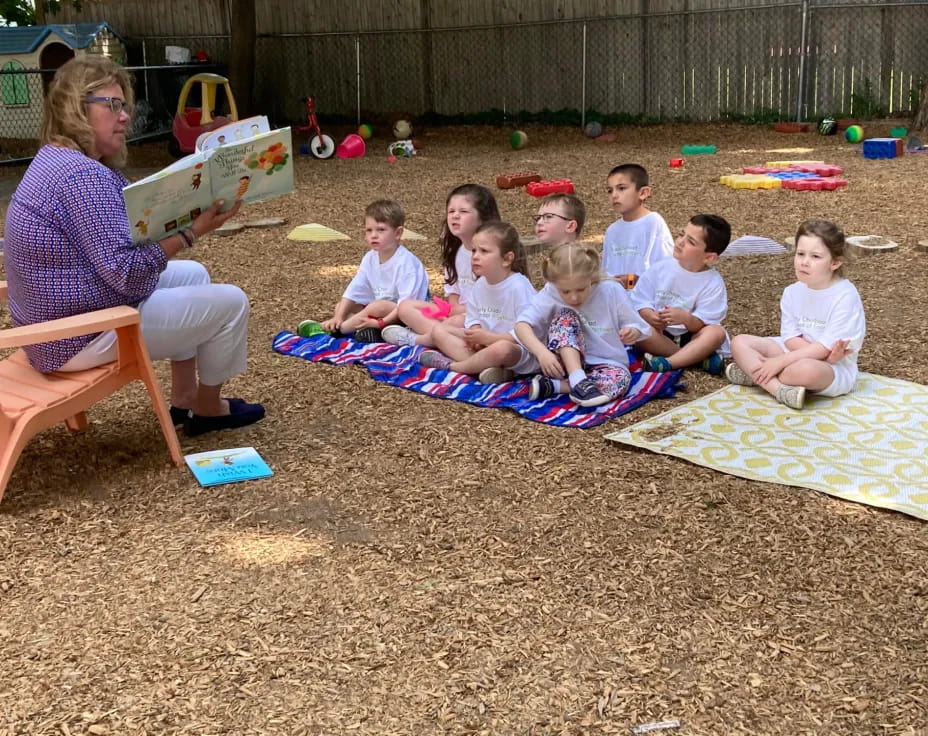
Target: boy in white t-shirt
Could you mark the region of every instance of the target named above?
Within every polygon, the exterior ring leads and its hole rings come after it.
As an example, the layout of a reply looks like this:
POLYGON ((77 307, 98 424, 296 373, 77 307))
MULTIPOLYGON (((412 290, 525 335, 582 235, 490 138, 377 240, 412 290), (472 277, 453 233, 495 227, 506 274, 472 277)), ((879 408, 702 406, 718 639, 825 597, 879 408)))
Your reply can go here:
POLYGON ((727 293, 722 277, 712 266, 729 244, 731 233, 730 224, 721 216, 701 214, 693 217, 674 245, 673 258, 656 262, 643 274, 630 295, 632 303, 642 317, 653 329, 652 334, 637 345, 648 354, 646 358, 650 371, 661 372, 697 365, 713 375, 721 375, 724 365, 722 356, 730 354, 728 335, 721 323, 727 313, 727 293))
POLYGON ((536 236, 541 244, 549 248, 576 241, 579 237, 585 224, 586 208, 581 199, 575 195, 563 193, 554 193, 546 196, 541 200, 537 214, 532 216, 536 236))
POLYGON ((397 323, 397 304, 404 299, 425 299, 428 292, 428 279, 424 266, 417 257, 400 243, 405 219, 403 208, 398 202, 391 200, 379 200, 369 204, 365 211, 365 239, 370 249, 363 258, 357 272, 334 309, 333 317, 321 323, 310 319, 300 322, 298 333, 307 337, 324 332, 351 337, 360 342, 381 342, 381 331, 386 325, 397 323))
POLYGON ((655 262, 673 257, 674 242, 667 224, 659 214, 648 209, 644 203, 651 194, 648 174, 645 168, 638 164, 628 163, 617 166, 611 170, 607 178, 607 190, 613 208, 621 217, 607 228, 604 238, 602 262, 604 271, 628 289, 632 289, 639 278, 655 262))

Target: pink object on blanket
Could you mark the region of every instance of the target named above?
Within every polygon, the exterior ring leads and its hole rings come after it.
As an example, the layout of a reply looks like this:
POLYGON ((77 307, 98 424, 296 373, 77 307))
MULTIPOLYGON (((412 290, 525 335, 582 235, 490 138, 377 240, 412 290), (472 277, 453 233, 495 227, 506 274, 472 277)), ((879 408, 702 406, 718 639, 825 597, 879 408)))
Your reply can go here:
POLYGON ((440 298, 436 297, 433 299, 435 306, 428 306, 420 308, 420 312, 425 316, 432 319, 443 320, 450 316, 452 304, 440 298))

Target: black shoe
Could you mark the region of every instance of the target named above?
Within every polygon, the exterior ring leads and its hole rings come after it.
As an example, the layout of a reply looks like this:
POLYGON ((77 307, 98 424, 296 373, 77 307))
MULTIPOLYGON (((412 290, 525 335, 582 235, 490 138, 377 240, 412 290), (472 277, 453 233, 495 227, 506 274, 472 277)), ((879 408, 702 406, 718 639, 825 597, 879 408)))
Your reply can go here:
POLYGON ((541 375, 535 375, 532 379, 530 388, 529 399, 534 401, 547 399, 553 396, 557 393, 554 382, 548 377, 541 375))
POLYGON ((264 418, 265 410, 261 404, 257 403, 250 404, 240 399, 229 399, 230 414, 218 416, 202 416, 194 414, 188 416, 184 422, 184 431, 187 436, 195 436, 209 432, 221 430, 238 428, 250 425, 264 418))
POLYGON ((380 328, 371 327, 367 327, 356 331, 351 337, 354 341, 362 343, 376 343, 383 342, 382 334, 380 328))
POLYGON ((187 409, 182 409, 171 405, 169 409, 172 421, 175 427, 183 425, 188 416, 189 410, 187 409))
POLYGON ((593 407, 601 405, 611 401, 610 397, 602 392, 591 378, 586 378, 570 389, 569 396, 572 401, 580 406, 587 407, 593 407))

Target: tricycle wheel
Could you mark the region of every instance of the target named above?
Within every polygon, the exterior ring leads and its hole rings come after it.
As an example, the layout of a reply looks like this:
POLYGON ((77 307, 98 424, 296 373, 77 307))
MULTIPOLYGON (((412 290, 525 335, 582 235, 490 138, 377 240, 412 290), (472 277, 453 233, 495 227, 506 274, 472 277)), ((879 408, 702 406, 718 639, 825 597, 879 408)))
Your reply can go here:
POLYGON ((335 152, 335 144, 332 138, 327 135, 324 134, 312 137, 309 143, 310 151, 313 156, 319 159, 327 159, 332 157, 335 152))

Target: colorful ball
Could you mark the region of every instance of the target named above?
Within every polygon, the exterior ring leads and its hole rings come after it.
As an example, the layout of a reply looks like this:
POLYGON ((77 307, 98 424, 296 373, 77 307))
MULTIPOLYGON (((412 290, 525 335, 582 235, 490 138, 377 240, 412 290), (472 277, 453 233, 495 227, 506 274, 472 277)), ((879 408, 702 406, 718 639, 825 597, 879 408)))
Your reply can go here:
POLYGON ((509 137, 509 141, 512 148, 516 150, 520 150, 526 146, 528 142, 528 136, 523 131, 517 130, 511 133, 509 137))
POLYGON ((850 125, 845 132, 845 139, 851 143, 858 143, 862 141, 864 136, 864 132, 862 127, 858 125, 850 125))
POLYGON ((373 131, 372 127, 368 124, 361 124, 358 128, 357 133, 361 138, 365 140, 369 140, 373 135, 373 131))
POLYGON ((396 122, 393 127, 393 133, 396 138, 401 140, 404 139, 408 139, 412 133, 412 127, 409 121, 401 119, 396 122))
POLYGON ((828 136, 836 134, 837 130, 837 121, 833 118, 827 117, 820 120, 817 127, 819 135, 828 136))
POLYGON ((597 121, 590 121, 584 128, 584 132, 587 136, 591 138, 595 138, 599 137, 602 133, 602 125, 597 121))

